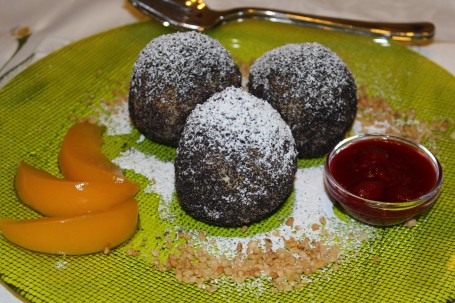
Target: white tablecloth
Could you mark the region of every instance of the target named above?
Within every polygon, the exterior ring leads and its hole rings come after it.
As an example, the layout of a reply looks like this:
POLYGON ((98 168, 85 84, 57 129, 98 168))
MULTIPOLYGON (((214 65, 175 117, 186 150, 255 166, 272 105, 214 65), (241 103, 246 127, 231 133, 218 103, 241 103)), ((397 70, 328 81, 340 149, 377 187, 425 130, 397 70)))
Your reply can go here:
MULTIPOLYGON (((0 0, 0 75, 19 65, 9 76, 0 82, 0 86, 31 63, 65 45, 101 31, 142 20, 146 17, 138 12, 126 1, 118 0, 35 0, 31 1, 23 0, 0 0), (17 47, 17 42, 11 33, 20 28, 27 28, 32 33, 27 42, 17 54, 8 62, 17 47)), ((246 1, 238 0, 225 1, 221 0, 205 0, 208 6, 217 9, 223 9, 238 6, 251 6, 273 8, 280 8, 305 13, 373 21, 403 22, 418 21, 429 21, 435 23, 437 32, 433 44, 412 48, 416 51, 432 60, 455 75, 455 33, 454 29, 455 1, 451 0, 296 0, 250 0, 246 1)), ((21 301, 0 285, 0 303, 16 303, 21 301)))

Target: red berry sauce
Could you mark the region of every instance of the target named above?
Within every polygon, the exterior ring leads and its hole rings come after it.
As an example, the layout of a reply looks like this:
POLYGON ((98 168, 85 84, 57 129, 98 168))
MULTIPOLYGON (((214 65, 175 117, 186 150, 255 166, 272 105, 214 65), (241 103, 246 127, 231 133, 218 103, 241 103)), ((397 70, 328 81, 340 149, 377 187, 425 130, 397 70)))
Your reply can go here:
POLYGON ((437 173, 434 166, 425 154, 404 143, 391 140, 366 140, 356 142, 340 150, 331 161, 330 170, 333 177, 343 188, 356 195, 366 199, 385 202, 400 202, 413 200, 431 191, 437 181, 437 173))

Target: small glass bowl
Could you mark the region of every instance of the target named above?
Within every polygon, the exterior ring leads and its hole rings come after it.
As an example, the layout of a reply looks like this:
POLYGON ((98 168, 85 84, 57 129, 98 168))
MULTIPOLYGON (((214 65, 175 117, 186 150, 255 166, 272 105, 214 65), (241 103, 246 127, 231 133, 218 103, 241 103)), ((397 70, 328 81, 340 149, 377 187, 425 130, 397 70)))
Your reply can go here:
POLYGON ((443 174, 441 166, 439 162, 433 154, 425 147, 410 140, 396 136, 379 134, 367 134, 350 137, 340 142, 329 152, 326 158, 324 169, 324 184, 330 196, 340 203, 343 208, 352 216, 365 223, 377 226, 389 226, 405 222, 430 208, 436 201, 439 195, 443 180, 443 174), (331 174, 330 166, 332 161, 340 151, 357 142, 366 140, 392 140, 400 144, 405 144, 426 157, 434 167, 436 174, 436 182, 433 188, 427 193, 414 200, 405 202, 385 202, 370 200, 356 195, 343 188, 331 174))

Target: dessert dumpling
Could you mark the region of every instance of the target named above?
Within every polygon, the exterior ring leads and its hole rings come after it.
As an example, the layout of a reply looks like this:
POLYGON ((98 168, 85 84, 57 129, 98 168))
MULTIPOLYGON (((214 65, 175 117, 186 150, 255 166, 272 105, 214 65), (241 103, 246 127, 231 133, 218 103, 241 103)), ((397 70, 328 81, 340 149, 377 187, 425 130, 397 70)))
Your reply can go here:
POLYGON ((256 96, 269 102, 281 115, 290 127, 295 139, 299 156, 303 158, 310 158, 322 156, 326 153, 343 138, 353 123, 357 110, 357 103, 356 86, 353 76, 347 66, 336 54, 326 47, 317 43, 303 43, 301 44, 288 44, 269 51, 256 60, 250 69, 249 82, 249 92, 256 96))
POLYGON ((267 102, 255 97, 239 88, 230 87, 222 92, 215 94, 206 102, 197 106, 189 116, 177 149, 175 164, 176 188, 179 200, 184 210, 195 218, 207 223, 223 226, 243 226, 262 219, 274 212, 285 200, 292 190, 296 169, 296 153, 294 139, 290 129, 275 109, 267 102))
POLYGON ((151 41, 140 53, 135 63, 130 83, 129 102, 129 110, 132 121, 141 133, 151 140, 176 147, 188 115, 196 105, 204 102, 215 93, 221 91, 230 86, 241 87, 241 74, 238 67, 226 49, 216 40, 204 34, 192 31, 190 32, 181 32, 159 36, 151 41))

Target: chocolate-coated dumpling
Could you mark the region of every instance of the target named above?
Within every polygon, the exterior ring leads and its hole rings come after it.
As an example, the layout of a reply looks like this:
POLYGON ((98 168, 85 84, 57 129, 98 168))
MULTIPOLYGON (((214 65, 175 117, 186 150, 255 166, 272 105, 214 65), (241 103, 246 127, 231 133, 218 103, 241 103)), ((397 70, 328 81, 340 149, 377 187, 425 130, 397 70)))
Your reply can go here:
POLYGON ((262 219, 274 212, 286 199, 292 190, 295 176, 297 154, 293 137, 290 129, 275 109, 267 102, 255 97, 239 88, 232 87, 214 95, 206 102, 197 106, 189 116, 177 149, 175 160, 176 189, 181 206, 192 216, 207 223, 223 226, 243 226, 262 219))
POLYGON ((130 83, 129 104, 129 110, 131 118, 138 130, 151 140, 176 147, 187 117, 196 105, 204 102, 215 93, 221 91, 230 86, 241 87, 241 74, 238 67, 226 49, 216 40, 202 33, 191 31, 162 35, 152 40, 140 53, 135 63, 130 83))
POLYGON ((290 127, 295 139, 299 156, 303 158, 310 158, 322 156, 326 153, 343 138, 351 126, 355 118, 357 110, 357 103, 356 86, 353 76, 347 66, 336 54, 326 47, 317 43, 303 43, 301 44, 288 44, 264 53, 251 67, 249 79, 249 92, 256 96, 269 102, 281 115, 290 127))

